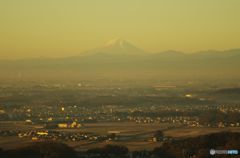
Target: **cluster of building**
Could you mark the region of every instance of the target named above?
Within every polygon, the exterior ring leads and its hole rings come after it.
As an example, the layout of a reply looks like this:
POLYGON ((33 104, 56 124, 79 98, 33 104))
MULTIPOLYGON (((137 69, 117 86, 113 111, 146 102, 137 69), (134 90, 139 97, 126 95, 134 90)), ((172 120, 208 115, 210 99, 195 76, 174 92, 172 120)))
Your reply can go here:
POLYGON ((109 140, 109 137, 111 136, 103 135, 103 136, 92 134, 77 132, 66 132, 60 131, 42 130, 29 130, 25 131, 13 130, 7 130, 3 131, 0 131, 0 136, 16 136, 20 138, 29 138, 33 140, 33 141, 42 140, 52 140, 71 141, 81 141, 85 140, 94 141, 100 141, 109 140))

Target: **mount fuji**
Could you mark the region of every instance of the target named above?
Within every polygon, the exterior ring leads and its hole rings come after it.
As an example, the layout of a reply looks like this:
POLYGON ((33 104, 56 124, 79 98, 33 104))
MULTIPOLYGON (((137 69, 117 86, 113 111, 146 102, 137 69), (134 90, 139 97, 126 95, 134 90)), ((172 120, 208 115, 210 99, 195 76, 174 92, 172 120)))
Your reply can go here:
POLYGON ((81 55, 95 55, 99 53, 101 54, 108 55, 115 55, 120 56, 125 55, 123 56, 141 55, 145 55, 149 52, 147 52, 137 47, 131 43, 123 39, 118 38, 116 39, 111 40, 106 43, 102 47, 91 50, 81 53, 81 55))

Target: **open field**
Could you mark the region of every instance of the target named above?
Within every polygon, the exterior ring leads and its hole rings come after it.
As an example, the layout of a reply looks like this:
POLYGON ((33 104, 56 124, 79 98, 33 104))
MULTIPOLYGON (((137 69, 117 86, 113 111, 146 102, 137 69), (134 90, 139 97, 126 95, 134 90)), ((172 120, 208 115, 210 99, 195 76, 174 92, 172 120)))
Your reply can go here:
POLYGON ((106 141, 102 142, 67 142, 68 145, 76 149, 77 150, 83 151, 89 149, 93 148, 97 148, 102 147, 109 144, 114 145, 120 145, 128 147, 128 149, 132 151, 141 150, 151 150, 156 147, 160 146, 161 144, 160 142, 156 142, 142 141, 106 141))
POLYGON ((97 123, 90 123, 84 124, 84 126, 80 129, 61 129, 57 131, 67 131, 69 132, 79 130, 77 131, 84 132, 98 134, 105 135, 103 134, 108 134, 109 131, 118 131, 119 133, 119 135, 133 135, 147 133, 151 133, 157 130, 160 130, 172 127, 176 127, 178 126, 177 124, 173 124, 163 123, 162 124, 156 123, 147 124, 141 123, 141 124, 133 122, 101 122, 97 123))
POLYGON ((27 146, 32 142, 31 139, 25 138, 19 138, 16 136, 12 136, 2 137, 1 135, 0 140, 0 148, 5 149, 13 149, 21 147, 27 146))
POLYGON ((202 127, 191 128, 187 127, 189 128, 177 128, 169 130, 167 130, 163 133, 167 136, 173 137, 176 138, 180 138, 193 137, 201 135, 204 135, 212 133, 223 132, 227 131, 236 132, 240 132, 240 128, 238 127, 234 127, 218 128, 202 127))
POLYGON ((43 126, 42 125, 26 124, 26 122, 22 121, 1 121, 0 124, 0 130, 34 130, 43 128, 43 126))

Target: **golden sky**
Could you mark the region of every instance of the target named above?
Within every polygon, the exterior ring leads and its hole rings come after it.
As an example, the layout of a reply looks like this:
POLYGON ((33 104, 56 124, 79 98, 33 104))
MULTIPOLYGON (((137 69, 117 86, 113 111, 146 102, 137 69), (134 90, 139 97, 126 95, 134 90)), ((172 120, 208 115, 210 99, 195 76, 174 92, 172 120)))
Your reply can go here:
POLYGON ((190 52, 209 49, 228 49, 240 47, 240 0, 0 0, 0 58, 10 58, 57 57, 68 56, 78 54, 83 51, 99 47, 112 38, 122 38, 132 42, 141 48, 151 52, 156 52, 170 49, 190 52))

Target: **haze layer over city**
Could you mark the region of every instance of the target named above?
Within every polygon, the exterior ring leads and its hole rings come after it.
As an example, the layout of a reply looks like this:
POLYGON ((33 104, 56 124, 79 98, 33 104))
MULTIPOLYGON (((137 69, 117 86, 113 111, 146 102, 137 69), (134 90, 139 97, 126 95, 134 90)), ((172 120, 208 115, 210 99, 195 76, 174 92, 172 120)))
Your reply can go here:
POLYGON ((240 147, 240 51, 240 1, 236 0, 227 1, 223 0, 201 1, 181 0, 153 0, 149 1, 139 0, 124 0, 120 1, 104 0, 99 1, 69 0, 36 1, 26 0, 21 1, 15 0, 10 1, 2 0, 0 4, 0 149, 0 157, 63 158, 67 157, 82 158, 205 158, 218 153, 218 149, 226 152, 219 156, 223 157, 227 154, 238 154, 240 147))

